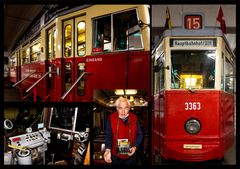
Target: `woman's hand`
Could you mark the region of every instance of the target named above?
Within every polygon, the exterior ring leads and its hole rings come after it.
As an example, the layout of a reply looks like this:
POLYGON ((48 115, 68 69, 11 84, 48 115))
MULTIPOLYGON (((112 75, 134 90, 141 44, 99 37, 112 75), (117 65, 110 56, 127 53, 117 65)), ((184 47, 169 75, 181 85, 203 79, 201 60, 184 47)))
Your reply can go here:
POLYGON ((111 150, 110 149, 106 149, 105 153, 104 154, 104 159, 107 163, 111 163, 112 162, 111 157, 111 150))

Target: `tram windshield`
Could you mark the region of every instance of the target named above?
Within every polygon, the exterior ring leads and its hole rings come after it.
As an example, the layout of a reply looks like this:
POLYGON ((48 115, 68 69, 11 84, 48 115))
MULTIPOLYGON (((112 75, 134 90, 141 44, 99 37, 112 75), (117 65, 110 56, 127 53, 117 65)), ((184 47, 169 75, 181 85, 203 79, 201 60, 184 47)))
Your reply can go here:
POLYGON ((76 111, 76 109, 74 108, 62 107, 64 108, 51 108, 51 112, 50 119, 49 127, 55 129, 63 130, 67 130, 71 131, 75 129, 75 124, 74 124, 76 120, 75 118, 77 118, 76 111))
POLYGON ((215 78, 215 63, 216 53, 215 51, 189 50, 185 51, 181 50, 182 51, 177 51, 173 50, 175 51, 171 51, 171 88, 174 89, 210 89, 214 88, 215 78))

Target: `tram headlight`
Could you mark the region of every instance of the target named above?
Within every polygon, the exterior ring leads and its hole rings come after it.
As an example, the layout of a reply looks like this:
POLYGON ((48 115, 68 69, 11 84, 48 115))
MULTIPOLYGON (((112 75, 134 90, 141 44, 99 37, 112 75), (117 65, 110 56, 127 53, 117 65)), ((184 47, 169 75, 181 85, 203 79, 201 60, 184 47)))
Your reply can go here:
POLYGON ((201 123, 196 119, 192 119, 188 120, 185 124, 185 129, 187 133, 191 134, 195 134, 199 133, 199 132, 201 129, 201 123))

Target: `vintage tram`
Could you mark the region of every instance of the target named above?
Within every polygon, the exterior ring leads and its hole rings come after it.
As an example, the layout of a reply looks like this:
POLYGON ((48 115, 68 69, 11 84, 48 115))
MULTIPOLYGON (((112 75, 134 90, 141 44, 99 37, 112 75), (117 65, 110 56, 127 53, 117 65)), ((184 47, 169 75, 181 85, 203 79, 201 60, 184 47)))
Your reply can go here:
POLYGON ((223 159, 225 153, 234 144, 234 63, 235 57, 231 50, 227 40, 221 30, 217 28, 203 28, 194 30, 181 28, 176 28, 165 30, 161 39, 152 52, 153 65, 153 90, 152 145, 153 159, 169 159, 192 162, 195 161, 204 161, 216 159, 223 159))
POLYGON ((148 5, 82 5, 80 6, 68 6, 61 9, 52 9, 44 13, 22 40, 21 40, 10 58, 10 79, 15 86, 20 89, 21 100, 24 101, 33 96, 33 101, 68 102, 92 102, 94 90, 101 89, 107 90, 120 89, 128 89, 145 90, 150 91, 150 51, 149 24, 150 22, 148 5), (140 74, 142 78, 138 78, 140 74))

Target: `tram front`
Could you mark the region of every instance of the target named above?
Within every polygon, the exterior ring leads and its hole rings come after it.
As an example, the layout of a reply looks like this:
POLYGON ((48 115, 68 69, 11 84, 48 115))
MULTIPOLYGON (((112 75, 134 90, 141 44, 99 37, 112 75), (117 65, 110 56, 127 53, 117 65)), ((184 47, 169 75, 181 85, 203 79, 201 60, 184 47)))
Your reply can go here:
MULTIPOLYGON (((172 159, 184 161, 202 161, 214 159, 222 159, 227 149, 233 144, 234 122, 233 78, 233 63, 231 60, 233 57, 232 53, 228 51, 227 43, 221 31, 215 28, 211 29, 198 30, 192 31, 181 29, 166 30, 160 46, 165 46, 158 49, 159 56, 155 55, 155 67, 159 68, 157 72, 161 75, 156 76, 160 82, 155 84, 154 106, 155 111, 159 111, 159 120, 160 124, 159 131, 159 151, 162 156, 167 159, 172 159), (156 105, 160 105, 158 109, 156 105)), ((154 81, 158 81, 156 77, 154 81)))

